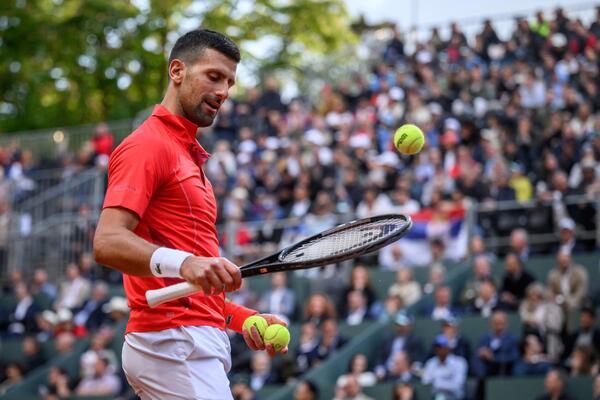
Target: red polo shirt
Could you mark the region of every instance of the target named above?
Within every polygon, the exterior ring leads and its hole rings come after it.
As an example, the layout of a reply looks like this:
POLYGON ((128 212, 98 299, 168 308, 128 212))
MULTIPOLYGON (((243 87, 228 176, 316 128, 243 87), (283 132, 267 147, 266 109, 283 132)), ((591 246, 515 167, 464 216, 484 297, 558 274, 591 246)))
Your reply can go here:
MULTIPOLYGON (((103 208, 122 207, 137 213, 140 220, 133 233, 156 245, 187 251, 197 256, 219 257, 219 247, 216 228, 216 202, 211 184, 200 168, 209 155, 196 140, 197 126, 187 119, 171 114, 163 105, 157 105, 152 115, 119 145, 111 155, 108 167, 108 186, 103 208)), ((124 286, 131 312, 126 332, 158 331, 179 326, 212 326, 220 328, 228 327, 240 331, 244 319, 255 312, 226 301, 225 295, 207 296, 202 293, 166 303, 153 309, 149 308, 145 296, 147 290, 160 288, 183 281, 177 278, 140 277, 124 274, 124 286)))

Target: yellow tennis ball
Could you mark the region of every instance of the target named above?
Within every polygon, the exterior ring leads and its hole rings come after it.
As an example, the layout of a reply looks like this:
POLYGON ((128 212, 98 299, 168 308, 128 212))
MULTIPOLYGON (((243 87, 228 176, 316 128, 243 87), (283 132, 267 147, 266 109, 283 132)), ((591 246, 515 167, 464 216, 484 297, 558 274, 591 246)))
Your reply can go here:
POLYGON ((268 326, 266 319, 258 315, 254 315, 247 318, 244 322, 242 327, 244 331, 250 332, 251 326, 255 326, 262 338, 263 337, 268 326))
POLYGON ((268 326, 263 336, 265 344, 272 344, 275 350, 279 351, 284 348, 289 344, 290 340, 290 333, 288 329, 284 326, 279 324, 273 324, 268 326))
POLYGON ((412 124, 405 124, 396 130, 394 137, 394 145, 401 154, 412 155, 420 152, 424 145, 425 141, 424 135, 420 128, 412 124))

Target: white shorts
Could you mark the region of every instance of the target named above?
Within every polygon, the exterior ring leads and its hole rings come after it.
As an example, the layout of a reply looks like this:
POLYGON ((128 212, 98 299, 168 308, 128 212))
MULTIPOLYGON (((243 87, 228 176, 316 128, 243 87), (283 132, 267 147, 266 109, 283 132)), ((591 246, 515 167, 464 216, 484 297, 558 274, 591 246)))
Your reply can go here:
POLYGON ((135 332, 126 334, 122 352, 123 369, 128 381, 139 397, 143 400, 189 399, 200 400, 224 400, 233 399, 229 386, 227 374, 231 367, 230 342, 226 332, 214 327, 202 326, 198 327, 179 327, 156 332, 135 332))

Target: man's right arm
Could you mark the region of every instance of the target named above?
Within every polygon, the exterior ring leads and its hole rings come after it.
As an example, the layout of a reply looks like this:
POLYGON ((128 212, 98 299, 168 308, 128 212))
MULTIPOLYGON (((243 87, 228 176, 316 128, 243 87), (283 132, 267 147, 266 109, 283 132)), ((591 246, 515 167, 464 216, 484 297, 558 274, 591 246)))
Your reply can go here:
MULTIPOLYGON (((159 247, 136 235, 133 231, 139 222, 139 217, 133 212, 121 207, 108 207, 102 211, 94 237, 94 257, 98 263, 118 270, 126 274, 144 277, 149 277, 153 276, 150 266, 152 255, 159 247)), ((241 286, 241 276, 239 268, 225 258, 215 257, 200 257, 190 256, 184 260, 179 271, 182 278, 201 287, 205 293, 217 293, 224 290, 228 292, 236 290, 241 286)))

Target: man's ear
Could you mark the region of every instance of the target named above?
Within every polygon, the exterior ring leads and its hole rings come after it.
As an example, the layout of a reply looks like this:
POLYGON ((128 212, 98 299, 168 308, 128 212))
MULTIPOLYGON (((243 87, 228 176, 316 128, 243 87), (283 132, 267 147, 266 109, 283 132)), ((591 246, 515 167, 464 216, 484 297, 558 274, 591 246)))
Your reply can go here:
POLYGON ((181 84, 184 78, 185 74, 185 68, 186 68, 185 64, 182 60, 178 59, 174 59, 170 62, 168 71, 170 80, 176 84, 181 84))

